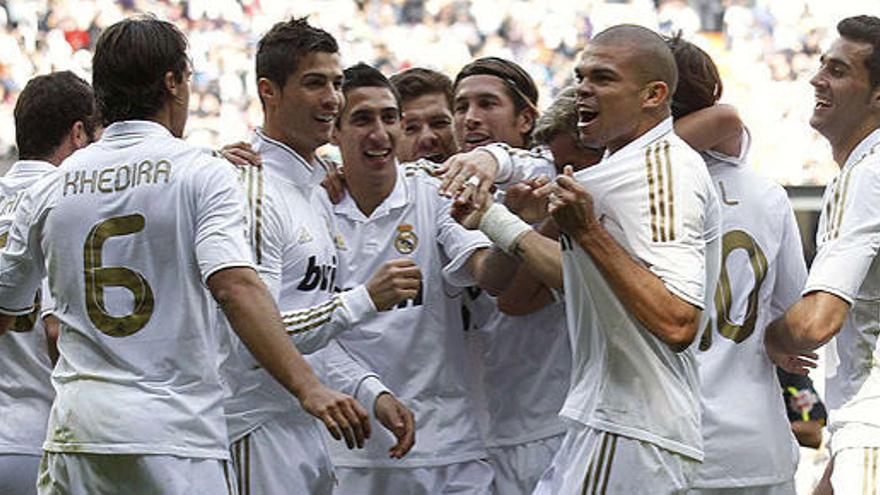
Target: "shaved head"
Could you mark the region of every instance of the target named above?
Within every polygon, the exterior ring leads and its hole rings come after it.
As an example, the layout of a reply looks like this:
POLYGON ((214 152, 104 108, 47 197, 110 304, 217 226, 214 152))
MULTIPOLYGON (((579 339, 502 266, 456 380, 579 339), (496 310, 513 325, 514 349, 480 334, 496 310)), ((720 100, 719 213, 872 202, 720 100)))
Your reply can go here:
POLYGON ((658 34, 642 26, 622 24, 622 25, 613 26, 599 33, 590 41, 591 45, 623 48, 630 51, 630 63, 634 65, 643 85, 653 81, 663 81, 669 88, 669 95, 674 94, 677 85, 678 75, 675 59, 665 40, 658 34))

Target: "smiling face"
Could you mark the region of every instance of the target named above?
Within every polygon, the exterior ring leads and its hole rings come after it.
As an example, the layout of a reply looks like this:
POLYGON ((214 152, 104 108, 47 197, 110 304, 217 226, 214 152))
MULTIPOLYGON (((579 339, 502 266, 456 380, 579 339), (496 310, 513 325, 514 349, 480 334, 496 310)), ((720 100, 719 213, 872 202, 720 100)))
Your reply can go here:
POLYGON ((441 163, 458 151, 452 124, 453 118, 446 96, 442 93, 429 93, 411 99, 403 103, 403 134, 400 140, 398 156, 402 162, 409 162, 424 158, 435 162, 441 163))
POLYGON ((358 87, 347 92, 347 102, 340 118, 338 127, 334 131, 334 142, 339 146, 347 176, 354 176, 373 172, 394 174, 395 156, 396 146, 401 132, 400 115, 396 100, 393 94, 387 87, 358 87))
POLYGON ((534 117, 528 109, 517 113, 514 103, 503 80, 496 76, 480 74, 469 76, 461 80, 456 88, 453 109, 456 138, 462 151, 470 151, 479 146, 497 142, 501 142, 516 147, 526 146, 525 136, 533 125, 534 117))
POLYGON ((311 52, 300 60, 297 70, 289 75, 283 89, 269 79, 261 78, 257 84, 266 106, 266 115, 264 130, 269 136, 285 143, 307 159, 311 159, 316 149, 329 141, 333 123, 344 101, 341 86, 343 78, 339 55, 335 53, 319 52, 311 52))
POLYGON ((820 68, 810 81, 815 91, 815 105, 809 124, 829 140, 837 155, 842 153, 844 160, 851 150, 869 133, 877 127, 880 87, 871 89, 869 74, 864 62, 873 52, 870 44, 849 40, 845 38, 838 38, 820 60, 820 68))
POLYGON ((643 91, 645 87, 632 61, 633 57, 632 47, 593 44, 584 51, 575 70, 577 89, 578 129, 583 142, 589 146, 598 148, 605 147, 612 153, 624 146, 639 136, 645 126, 643 108, 643 91))

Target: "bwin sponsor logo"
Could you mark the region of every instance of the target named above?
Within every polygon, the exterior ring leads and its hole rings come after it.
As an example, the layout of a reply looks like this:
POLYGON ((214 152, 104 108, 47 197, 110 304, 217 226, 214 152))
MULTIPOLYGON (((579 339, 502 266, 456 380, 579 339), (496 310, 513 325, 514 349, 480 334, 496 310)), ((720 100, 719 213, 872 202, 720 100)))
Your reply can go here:
POLYGON ((308 266, 306 272, 297 288, 302 291, 309 291, 318 290, 330 292, 335 292, 339 290, 335 288, 337 269, 337 259, 334 255, 332 258, 332 264, 326 265, 318 265, 316 256, 310 256, 308 260, 308 266))

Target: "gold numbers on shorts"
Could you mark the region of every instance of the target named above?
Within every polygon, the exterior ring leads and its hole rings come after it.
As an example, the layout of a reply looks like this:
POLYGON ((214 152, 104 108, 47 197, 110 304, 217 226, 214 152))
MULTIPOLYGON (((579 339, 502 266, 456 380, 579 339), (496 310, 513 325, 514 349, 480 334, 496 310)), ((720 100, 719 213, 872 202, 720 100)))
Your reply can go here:
POLYGON ((107 219, 93 226, 85 241, 83 254, 84 264, 86 308, 90 320, 97 329, 112 337, 124 337, 132 335, 142 329, 149 321, 154 308, 154 298, 152 290, 143 275, 131 269, 123 267, 104 267, 102 261, 102 250, 105 241, 112 237, 129 235, 142 231, 146 223, 144 218, 140 213, 107 219), (131 314, 123 316, 116 316, 109 314, 104 304, 104 290, 109 287, 122 287, 131 292, 134 297, 134 308, 131 314))
MULTIPOLYGON (((722 244, 721 270, 715 294, 715 302, 717 330, 720 335, 737 343, 743 342, 754 332, 758 313, 758 299, 760 290, 768 270, 768 264, 765 256, 761 248, 749 234, 740 230, 734 230, 724 234, 722 244), (749 262, 754 275, 754 283, 747 297, 747 304, 745 317, 741 325, 731 321, 732 299, 733 295, 727 261, 730 254, 739 249, 744 250, 748 255, 749 262)), ((699 348, 705 351, 711 346, 712 338, 712 321, 704 331, 699 348)))

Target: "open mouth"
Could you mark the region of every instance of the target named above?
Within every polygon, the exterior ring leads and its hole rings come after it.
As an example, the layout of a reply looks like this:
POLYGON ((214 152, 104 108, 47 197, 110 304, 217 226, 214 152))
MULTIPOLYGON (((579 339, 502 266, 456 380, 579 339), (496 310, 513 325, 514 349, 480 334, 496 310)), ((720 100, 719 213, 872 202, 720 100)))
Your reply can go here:
POLYGON ((814 110, 818 110, 830 108, 832 106, 830 100, 823 97, 817 95, 815 98, 815 105, 814 110))
POLYGON ((578 127, 585 127, 592 123, 598 116, 599 114, 598 112, 586 109, 578 109, 578 127))
POLYGON ((369 150, 365 151, 365 155, 369 158, 383 158, 388 157, 391 153, 391 149, 375 150, 369 150))
POLYGON ((315 120, 316 120, 323 123, 332 123, 336 117, 336 115, 334 114, 326 114, 322 115, 319 115, 315 116, 315 120))
POLYGON ((465 136, 465 147, 468 149, 473 149, 477 147, 489 144, 493 142, 492 138, 488 135, 483 133, 470 133, 465 136))
POLYGON ((421 158, 437 163, 441 163, 445 161, 445 157, 444 154, 438 152, 436 153, 432 153, 424 155, 423 154, 421 158))

